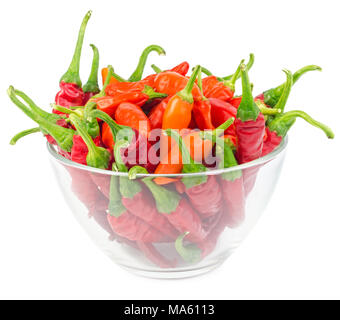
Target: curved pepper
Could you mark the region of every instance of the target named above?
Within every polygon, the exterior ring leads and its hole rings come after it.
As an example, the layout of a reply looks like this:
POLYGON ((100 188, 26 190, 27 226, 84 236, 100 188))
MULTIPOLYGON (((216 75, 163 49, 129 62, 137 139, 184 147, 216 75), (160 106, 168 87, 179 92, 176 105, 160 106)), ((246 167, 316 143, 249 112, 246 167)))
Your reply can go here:
MULTIPOLYGON (((257 98, 263 101, 267 105, 271 107, 274 107, 278 102, 283 92, 285 83, 280 85, 281 86, 264 91, 263 93, 256 97, 257 98)), ((314 65, 309 65, 300 69, 293 74, 293 83, 291 84, 295 84, 301 76, 310 71, 323 71, 321 70, 323 69, 318 66, 314 65)))
POLYGON ((56 104, 62 106, 66 107, 73 106, 79 106, 83 104, 84 98, 84 94, 82 88, 82 83, 79 74, 80 61, 83 42, 86 28, 87 24, 92 12, 88 11, 83 20, 79 31, 78 36, 77 42, 72 60, 68 69, 66 73, 61 77, 60 84, 60 90, 57 94, 55 100, 56 104))
MULTIPOLYGON (((185 61, 180 64, 169 70, 165 70, 165 72, 167 71, 175 72, 185 77, 189 70, 189 63, 185 61)), ((160 68, 153 64, 151 66, 153 69, 157 74, 163 72, 164 72, 164 71, 160 69, 160 68)))
POLYGON ((161 129, 162 127, 163 120, 163 116, 169 100, 172 98, 169 96, 153 107, 148 115, 148 118, 150 122, 151 130, 156 129, 161 129))
POLYGON ((203 228, 201 220, 197 213, 193 210, 188 202, 185 198, 181 198, 177 193, 155 184, 150 178, 144 178, 143 181, 148 188, 151 192, 156 202, 157 210, 164 215, 173 226, 181 233, 190 232, 190 234, 188 237, 191 241, 196 242, 203 241, 207 235, 205 230, 203 228))
POLYGON ((254 160, 260 157, 262 153, 263 141, 265 130, 265 120, 263 115, 253 99, 247 71, 245 64, 241 66, 242 84, 242 100, 240 105, 237 110, 237 118, 235 122, 236 129, 236 133, 238 140, 238 145, 237 156, 240 164, 254 160))
POLYGON ((161 47, 157 45, 151 45, 144 49, 144 50, 141 55, 137 66, 135 70, 131 76, 129 77, 128 81, 134 82, 138 81, 142 79, 142 75, 145 67, 146 61, 149 55, 152 51, 156 51, 159 55, 164 55, 166 54, 164 49, 161 47))

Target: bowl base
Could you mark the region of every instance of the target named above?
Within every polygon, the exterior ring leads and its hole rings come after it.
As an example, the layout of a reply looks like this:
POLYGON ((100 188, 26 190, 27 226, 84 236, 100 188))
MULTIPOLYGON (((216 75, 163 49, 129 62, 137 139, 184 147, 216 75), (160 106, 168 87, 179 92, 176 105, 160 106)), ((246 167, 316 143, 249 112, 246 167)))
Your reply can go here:
POLYGON ((138 276, 155 279, 171 280, 174 279, 183 279, 196 277, 210 272, 216 269, 222 265, 225 261, 229 255, 223 259, 220 259, 214 263, 208 265, 195 268, 171 269, 162 270, 160 269, 156 271, 154 270, 149 270, 139 269, 131 267, 119 265, 124 269, 138 276))

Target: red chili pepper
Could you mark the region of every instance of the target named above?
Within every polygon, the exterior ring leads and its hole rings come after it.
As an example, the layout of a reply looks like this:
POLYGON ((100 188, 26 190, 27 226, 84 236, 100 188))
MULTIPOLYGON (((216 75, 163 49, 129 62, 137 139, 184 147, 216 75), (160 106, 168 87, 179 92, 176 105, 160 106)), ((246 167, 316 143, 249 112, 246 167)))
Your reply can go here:
MULTIPOLYGON (((176 72, 170 71, 166 71, 168 72, 163 72, 158 74, 155 79, 154 86, 153 88, 158 92, 164 93, 169 96, 173 96, 175 95, 186 87, 189 80, 187 77, 181 75, 176 72)), ((196 100, 201 98, 201 93, 197 85, 194 83, 192 91, 193 98, 196 100)))
MULTIPOLYGON (((202 99, 194 102, 193 111, 193 112, 195 123, 200 130, 212 130, 215 128, 213 124, 212 123, 211 108, 211 104, 209 100, 203 95, 202 94, 202 99)), ((201 92, 203 92, 202 88, 202 84, 201 71, 198 76, 198 80, 197 82, 201 92)))
MULTIPOLYGON (((139 183, 139 182, 132 179, 137 173, 147 173, 146 169, 139 167, 133 167, 129 173, 129 178, 125 177, 120 177, 120 192, 122 196, 122 202, 125 208, 130 212, 143 220, 153 227, 161 232, 171 240, 175 240, 179 234, 176 230, 169 222, 164 215, 160 214, 151 202, 145 191, 139 183)), ((116 162, 119 171, 124 172, 128 172, 127 167, 121 162, 120 153, 120 141, 115 148, 116 162)))
POLYGON ((204 240, 206 236, 206 232, 203 228, 202 223, 199 216, 192 208, 189 203, 185 198, 181 198, 177 193, 160 186, 151 181, 148 177, 142 180, 149 189, 153 195, 156 202, 157 210, 164 215, 173 226, 181 233, 186 232, 190 232, 189 239, 194 242, 198 242, 204 240))
MULTIPOLYGON (((230 104, 230 103, 214 98, 210 98, 209 100, 211 107, 211 113, 212 123, 214 127, 218 127, 229 119, 232 118, 236 118, 237 113, 237 109, 230 104)), ((236 134, 235 124, 232 124, 225 132, 226 134, 233 135, 235 136, 236 134)))
POLYGON ((101 134, 103 144, 111 151, 113 151, 114 145, 114 140, 111 129, 107 123, 105 121, 102 125, 101 134))
POLYGON ((189 70, 189 63, 185 61, 185 62, 182 63, 169 70, 162 71, 160 68, 153 64, 151 66, 157 74, 161 73, 162 72, 166 72, 168 71, 175 72, 185 77, 189 70))
POLYGON ((235 122, 236 129, 236 133, 238 140, 238 145, 237 156, 240 164, 254 160, 262 156, 263 139, 265 130, 265 120, 263 114, 261 113, 252 96, 251 89, 246 66, 242 64, 241 68, 242 82, 242 100, 237 112, 237 118, 235 122))
POLYGON ((242 99, 242 96, 238 96, 240 97, 235 97, 228 102, 237 109, 241 103, 242 99))
MULTIPOLYGON (((223 206, 222 195, 219 184, 214 176, 209 176, 203 175, 195 178, 191 177, 185 177, 181 179, 186 188, 186 192, 193 207, 198 211, 202 218, 206 218, 217 214, 223 206)), ((206 172, 207 168, 202 164, 194 161, 191 156, 190 153, 179 134, 173 130, 169 129, 165 132, 175 140, 180 150, 181 150, 183 166, 182 173, 206 172)))
POLYGON ((153 107, 148 115, 151 127, 151 130, 156 129, 161 129, 162 127, 163 120, 163 116, 169 100, 172 98, 169 96, 161 101, 160 103, 153 107))
POLYGON ((137 130, 146 137, 148 137, 151 130, 151 125, 149 119, 140 107, 132 103, 127 102, 123 102, 117 107, 115 114, 115 118, 118 124, 131 127, 137 130))
MULTIPOLYGON (((87 162, 88 148, 82 137, 79 135, 74 135, 73 138, 73 144, 71 152, 71 160, 80 164, 87 165, 87 162)), ((94 144, 97 146, 102 146, 101 142, 101 138, 99 136, 93 140, 94 144)))
POLYGON ((68 70, 62 77, 60 81, 60 90, 57 94, 55 100, 56 104, 65 107, 75 106, 79 106, 83 105, 84 98, 84 94, 82 89, 82 85, 79 74, 80 60, 84 36, 87 24, 92 12, 88 11, 83 20, 79 31, 78 38, 76 46, 72 60, 68 70))
POLYGON ((120 104, 124 102, 128 102, 133 103, 139 106, 141 106, 146 102, 151 99, 158 98, 163 98, 167 96, 160 93, 154 92, 151 87, 145 86, 143 91, 138 91, 136 90, 123 92, 112 96, 101 97, 93 100, 97 105, 98 109, 110 115, 110 116, 114 116, 117 108, 120 104))

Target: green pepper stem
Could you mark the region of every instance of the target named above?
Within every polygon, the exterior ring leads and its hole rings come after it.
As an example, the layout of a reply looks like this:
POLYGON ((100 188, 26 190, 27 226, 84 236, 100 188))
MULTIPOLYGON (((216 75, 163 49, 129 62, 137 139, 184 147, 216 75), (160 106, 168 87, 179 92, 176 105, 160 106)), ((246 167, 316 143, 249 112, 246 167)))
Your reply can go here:
POLYGON ((201 67, 202 73, 203 73, 208 76, 212 76, 213 75, 211 71, 210 71, 206 68, 205 67, 201 67))
POLYGON ((143 78, 142 77, 147 59, 150 53, 154 51, 155 51, 160 55, 166 55, 165 50, 161 47, 157 45, 151 45, 144 49, 144 50, 141 55, 137 66, 135 70, 129 78, 128 81, 134 82, 139 81, 143 78))
POLYGON ((301 76, 310 71, 322 71, 322 68, 316 65, 308 65, 296 71, 293 75, 293 84, 294 84, 299 80, 301 76))
POLYGON ((244 59, 242 59, 235 72, 232 76, 230 80, 223 80, 224 85, 228 87, 234 92, 235 90, 235 85, 236 81, 240 78, 241 66, 242 65, 244 64, 244 59))
POLYGON ((11 145, 15 145, 17 142, 17 141, 26 136, 34 133, 41 132, 40 128, 38 127, 34 128, 28 129, 16 134, 11 140, 10 143, 11 145))
POLYGON ((148 96, 150 100, 151 99, 159 98, 163 98, 167 97, 167 94, 156 92, 153 90, 153 88, 147 85, 145 85, 144 90, 142 92, 148 96))
POLYGON ((105 90, 109 83, 113 73, 113 68, 110 64, 108 67, 108 73, 105 82, 101 91, 96 95, 89 100, 86 104, 84 108, 84 119, 88 119, 91 111, 96 107, 96 102, 93 101, 93 99, 105 96, 105 90))
POLYGON ((23 99, 26 103, 30 106, 31 110, 46 120, 53 122, 55 122, 62 119, 62 117, 56 114, 51 113, 47 112, 36 105, 34 101, 30 98, 23 92, 16 89, 14 89, 16 95, 23 99))
POLYGON ((302 111, 298 110, 294 110, 285 113, 275 119, 269 124, 269 128, 271 131, 275 131, 280 136, 284 137, 287 133, 290 127, 286 128, 284 123, 290 123, 298 117, 303 119, 311 125, 320 129, 324 132, 329 139, 333 139, 334 138, 334 134, 332 130, 327 126, 324 124, 317 121, 310 116, 306 113, 302 111))
POLYGON ((148 171, 143 167, 139 166, 136 166, 132 167, 129 171, 128 176, 130 180, 132 180, 136 179, 138 173, 139 174, 148 174, 148 171))
POLYGON ((229 128, 234 122, 235 118, 232 117, 230 118, 222 124, 216 128, 212 131, 212 134, 217 135, 215 134, 219 131, 223 131, 223 132, 229 128))
POLYGON ((54 104, 52 104, 53 109, 54 109, 63 113, 68 114, 74 114, 79 115, 79 114, 76 110, 67 108, 65 107, 54 104))
POLYGON ((42 131, 51 135, 62 149, 68 152, 70 152, 73 144, 73 140, 74 130, 68 128, 64 128, 55 124, 55 123, 48 121, 32 110, 32 104, 27 102, 28 106, 24 105, 16 96, 16 91, 13 86, 10 86, 7 91, 8 94, 13 103, 18 107, 30 118, 37 123, 42 131))
POLYGON ((237 111, 237 118, 244 122, 249 120, 256 121, 260 112, 259 108, 258 107, 254 101, 252 94, 251 87, 248 75, 248 71, 247 67, 243 64, 242 66, 241 64, 242 87, 242 99, 237 111))
POLYGON ((112 73, 112 77, 119 81, 120 82, 128 82, 127 80, 123 78, 119 75, 113 71, 112 73))
POLYGON ((255 102, 259 108, 260 110, 263 115, 267 115, 274 116, 279 114, 283 112, 282 111, 281 109, 268 108, 265 103, 261 100, 257 99, 255 102))
POLYGON ((80 88, 82 87, 82 83, 79 75, 80 61, 81 54, 84 37, 87 24, 90 17, 92 13, 92 11, 88 11, 84 18, 83 19, 78 35, 78 37, 73 57, 69 67, 66 73, 62 76, 60 81, 63 81, 67 83, 73 83, 77 84, 80 88))
POLYGON ((90 92, 97 93, 100 91, 98 83, 98 79, 99 61, 99 52, 96 46, 92 44, 90 45, 93 51, 93 57, 91 70, 90 75, 87 82, 83 87, 83 92, 90 92))
POLYGON ((123 129, 124 127, 116 123, 109 115, 102 111, 97 109, 94 110, 92 110, 90 114, 90 118, 96 118, 100 119, 108 124, 112 132, 112 134, 114 138, 115 141, 119 130, 123 129))
POLYGON ((176 94, 183 100, 189 103, 193 103, 194 100, 193 99, 192 91, 195 83, 195 81, 201 69, 201 68, 199 65, 195 67, 194 71, 189 79, 185 88, 176 94))
POLYGON ((149 178, 150 177, 142 179, 142 180, 152 194, 156 202, 156 206, 158 211, 161 213, 166 214, 170 214, 176 210, 181 199, 181 197, 178 193, 171 190, 169 190, 156 184, 149 178))
MULTIPOLYGON (((248 71, 251 69, 254 63, 255 59, 255 57, 253 53, 250 53, 249 58, 249 60, 246 66, 248 71)), ((222 78, 222 80, 231 80, 235 74, 235 73, 233 74, 222 78)), ((237 79, 235 80, 237 80, 241 77, 241 73, 239 73, 237 79)))
POLYGON ((151 65, 152 69, 156 72, 155 73, 159 74, 159 73, 163 72, 159 67, 154 64, 151 65))
POLYGON ((184 246, 183 242, 185 237, 189 234, 189 232, 185 232, 185 233, 181 235, 177 238, 175 242, 175 246, 176 250, 178 253, 183 259, 185 261, 189 263, 196 263, 201 260, 202 254, 202 250, 199 248, 194 244, 190 244, 186 246, 184 246))
POLYGON ((121 149, 124 148, 128 148, 129 146, 129 142, 125 140, 119 140, 121 141, 117 141, 114 146, 114 155, 116 163, 116 165, 118 169, 118 171, 123 172, 128 172, 128 169, 124 163, 121 156, 121 149))
POLYGON ((197 79, 197 84, 200 90, 202 95, 202 100, 204 101, 208 99, 204 96, 203 92, 202 77, 202 68, 201 68, 198 74, 197 79))
MULTIPOLYGON (((125 212, 126 212, 126 208, 123 205, 121 199, 121 195, 119 189, 119 179, 118 177, 113 175, 112 177, 111 175, 110 186, 110 199, 108 208, 109 214, 118 218, 120 216, 125 212)), ((113 164, 112 169, 112 171, 116 171, 116 169, 117 169, 115 164, 113 164)))
POLYGON ((283 88, 283 91, 278 102, 277 103, 277 104, 272 108, 281 110, 283 112, 289 96, 293 83, 293 77, 292 73, 288 70, 285 69, 282 71, 286 73, 286 81, 283 88))

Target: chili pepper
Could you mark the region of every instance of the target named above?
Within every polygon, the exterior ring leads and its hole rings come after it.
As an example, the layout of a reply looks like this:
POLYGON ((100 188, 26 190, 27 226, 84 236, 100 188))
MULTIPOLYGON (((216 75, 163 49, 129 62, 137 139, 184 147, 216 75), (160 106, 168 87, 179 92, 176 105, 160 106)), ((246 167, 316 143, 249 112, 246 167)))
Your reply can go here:
POLYGON ((50 114, 37 107, 31 99, 22 92, 14 89, 11 85, 7 91, 9 96, 13 103, 17 106, 29 117, 38 124, 40 129, 45 135, 47 134, 53 137, 61 149, 70 152, 72 147, 73 142, 72 142, 75 131, 71 129, 62 127, 57 125, 57 121, 62 119, 58 115, 50 114), (22 103, 17 97, 17 95, 24 99, 28 106, 22 103), (40 116, 44 113, 44 117, 40 116))
MULTIPOLYGON (((166 93, 169 96, 173 96, 175 95, 186 87, 189 81, 187 77, 181 75, 176 72, 170 71, 166 71, 156 75, 153 88, 158 92, 166 93)), ((197 85, 194 82, 192 90, 193 99, 197 100, 201 98, 201 93, 197 85)))
MULTIPOLYGON (((265 104, 271 107, 274 107, 278 102, 283 92, 285 84, 283 84, 279 86, 265 91, 256 98, 264 101, 265 104)), ((293 83, 291 84, 295 84, 300 77, 306 73, 310 71, 322 71, 322 70, 319 66, 313 65, 309 65, 300 69, 293 74, 293 83)))
MULTIPOLYGON (((169 70, 164 70, 166 71, 170 71, 175 72, 185 77, 189 70, 189 63, 185 61, 180 64, 169 70)), ((157 74, 163 72, 160 68, 153 64, 151 66, 153 69, 157 74)))
POLYGON ((73 106, 79 106, 83 104, 84 98, 84 94, 82 88, 82 83, 79 74, 80 60, 84 36, 87 24, 92 12, 88 11, 83 20, 79 31, 77 43, 71 63, 66 73, 61 77, 60 84, 60 90, 57 94, 55 100, 56 104, 62 106, 66 107, 73 106))
MULTIPOLYGON (((177 238, 178 233, 174 227, 169 222, 164 215, 161 215, 151 203, 139 182, 134 180, 137 174, 146 174, 148 173, 146 169, 139 166, 132 167, 129 172, 129 178, 125 177, 120 177, 120 192, 122 196, 122 203, 129 211, 143 220, 153 227, 161 232, 169 238, 173 240, 177 238)), ((125 142, 118 142, 115 148, 115 153, 116 163, 120 172, 128 172, 127 168, 122 161, 120 154, 121 147, 124 147, 125 142)))
MULTIPOLYGON (((201 161, 207 159, 213 148, 213 144, 208 140, 203 140, 201 137, 201 131, 192 131, 185 133, 182 132, 185 146, 190 149, 190 154, 192 158, 196 161, 201 161)), ((161 155, 161 160, 154 173, 157 174, 172 174, 181 173, 183 168, 182 156, 177 144, 173 142, 169 152, 164 155, 161 155)), ((154 178, 154 182, 160 185, 171 183, 177 181, 171 178, 161 177, 154 178)), ((227 121, 213 131, 213 133, 223 131, 227 128, 233 123, 233 119, 228 119, 227 121)))
POLYGON ((292 126, 295 122, 298 117, 303 119, 310 124, 322 130, 326 134, 327 138, 332 139, 334 138, 334 134, 330 128, 323 124, 313 119, 309 115, 302 111, 296 110, 292 110, 294 111, 289 111, 283 114, 276 117, 269 125, 267 129, 267 138, 264 144, 262 155, 263 156, 271 152, 278 146, 279 146, 282 140, 286 135, 288 131, 292 126))
POLYGON ((256 159, 260 157, 262 153, 263 142, 263 138, 265 130, 265 120, 263 115, 253 99, 247 70, 245 65, 241 65, 242 85, 242 100, 237 112, 237 118, 235 122, 236 129, 236 133, 238 140, 238 146, 237 155, 239 163, 245 163, 256 159))
POLYGON ((128 81, 134 82, 138 81, 142 79, 142 75, 145 67, 146 61, 149 55, 152 51, 156 51, 159 55, 164 55, 166 54, 164 49, 157 45, 151 45, 144 49, 144 50, 141 55, 137 66, 135 70, 131 76, 129 77, 128 81))
MULTIPOLYGON (((109 78, 108 82, 110 85, 112 84, 124 82, 127 82, 127 80, 126 80, 114 72, 114 69, 110 77, 109 78)), ((103 68, 101 72, 102 76, 102 80, 103 86, 106 82, 106 80, 108 76, 109 69, 106 67, 104 68, 103 68)))
POLYGON ((91 98, 95 95, 99 93, 100 91, 98 83, 98 79, 99 59, 99 52, 96 46, 92 44, 90 45, 93 50, 93 58, 90 76, 86 84, 83 86, 84 98, 82 105, 85 105, 88 101, 91 98))
POLYGON ((233 97, 235 89, 235 83, 239 76, 241 63, 242 65, 244 61, 245 60, 242 60, 236 71, 233 76, 230 80, 226 80, 218 79, 218 78, 214 76, 210 76, 202 80, 202 85, 203 93, 206 97, 211 98, 217 98, 224 101, 228 101, 233 97))
MULTIPOLYGON (((217 127, 226 121, 231 118, 236 118, 237 113, 237 109, 229 103, 215 98, 210 98, 209 100, 211 107, 211 114, 212 122, 213 126, 217 127)), ((236 133, 235 124, 233 124, 226 130, 226 134, 234 135, 235 137, 236 133)))
MULTIPOLYGON (((75 134, 73 137, 73 144, 71 152, 71 160, 80 164, 87 165, 87 156, 89 151, 87 146, 83 139, 80 135, 75 134)), ((98 147, 101 146, 101 140, 99 136, 93 140, 94 144, 98 147)))
POLYGON ((103 111, 111 116, 114 116, 116 110, 119 105, 124 102, 128 102, 133 103, 139 106, 141 106, 150 99, 167 97, 164 94, 155 92, 151 87, 145 86, 144 91, 133 91, 121 93, 114 96, 99 97, 93 100, 97 105, 97 108, 103 111))
POLYGON ((75 114, 71 114, 69 118, 79 134, 87 146, 88 152, 86 156, 86 164, 93 167, 103 169, 108 169, 111 158, 110 152, 106 149, 102 147, 98 147, 87 132, 84 123, 75 114))
POLYGON ((111 129, 107 123, 105 121, 102 125, 101 132, 102 141, 105 146, 110 150, 113 151, 114 141, 114 140, 111 129))
POLYGON ((207 234, 206 233, 202 226, 202 223, 199 216, 191 207, 189 203, 185 198, 181 198, 176 192, 169 190, 156 184, 149 178, 144 178, 143 181, 152 193, 155 200, 158 212, 162 213, 177 230, 181 233, 186 232, 190 232, 190 235, 188 237, 190 241, 197 242, 204 240, 207 234))
POLYGON ((140 107, 132 103, 126 102, 122 102, 118 107, 115 113, 115 119, 119 124, 131 127, 137 130, 146 137, 148 137, 151 130, 151 125, 149 119, 140 107))
POLYGON ((124 140, 128 142, 128 143, 125 149, 122 149, 122 153, 121 155, 124 160, 124 164, 129 168, 138 165, 142 166, 146 168, 148 172, 153 173, 159 162, 159 160, 153 152, 149 152, 152 147, 145 136, 141 134, 135 129, 117 124, 112 118, 105 113, 99 110, 93 110, 90 116, 98 118, 104 121, 108 124, 110 128, 113 141, 117 141, 124 140))
POLYGON ((239 106, 242 100, 242 96, 237 96, 239 97, 235 97, 228 102, 237 109, 239 106))
MULTIPOLYGON (((194 118, 195 122, 200 130, 206 130, 204 129, 212 130, 215 128, 212 123, 211 112, 211 105, 209 100, 202 94, 202 99, 194 102, 193 111, 194 118)), ((198 75, 198 79, 197 83, 201 91, 202 93, 203 91, 202 86, 202 82, 201 71, 198 75)))
POLYGON ((168 102, 171 98, 169 95, 167 98, 163 99, 160 103, 153 107, 148 115, 149 120, 150 122, 151 130, 156 129, 160 129, 162 128, 163 116, 168 103, 168 102))
POLYGON ((164 236, 160 232, 153 228, 141 219, 131 213, 126 209, 122 203, 121 196, 119 189, 119 181, 117 176, 112 176, 111 179, 110 190, 110 194, 109 213, 107 218, 113 231, 119 235, 132 241, 155 242, 161 242, 164 240, 164 236))
MULTIPOLYGON (((206 218, 217 214, 221 209, 223 204, 221 191, 218 183, 216 180, 215 176, 201 175, 203 176, 195 176, 183 177, 182 181, 186 188, 186 193, 188 196, 193 207, 198 211, 202 218, 206 218)), ((166 133, 174 139, 178 145, 179 149, 181 150, 183 165, 182 173, 193 173, 206 172, 207 168, 202 164, 194 161, 191 156, 182 139, 176 131, 167 128, 166 133)))
POLYGON ((191 118, 191 114, 194 100, 192 92, 196 77, 200 71, 200 66, 197 66, 194 71, 187 83, 185 88, 175 94, 169 101, 163 116, 163 120, 162 127, 164 129, 172 128, 173 129, 182 129, 187 128, 190 123, 191 118))

